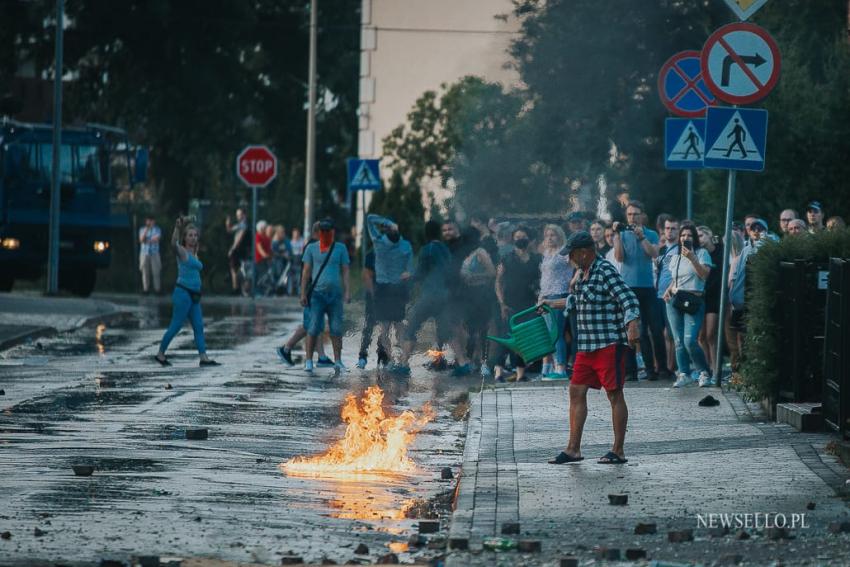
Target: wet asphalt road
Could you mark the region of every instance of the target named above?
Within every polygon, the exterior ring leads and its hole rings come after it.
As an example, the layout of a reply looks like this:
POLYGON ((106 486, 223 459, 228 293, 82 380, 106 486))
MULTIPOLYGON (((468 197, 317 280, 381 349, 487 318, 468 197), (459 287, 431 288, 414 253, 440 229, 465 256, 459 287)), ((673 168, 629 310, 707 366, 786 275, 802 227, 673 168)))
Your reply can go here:
MULTIPOLYGON (((455 483, 440 479, 441 467, 459 468, 465 425, 451 414, 476 379, 460 381, 422 369, 423 358, 415 359, 413 376, 405 380, 379 374, 372 366, 334 378, 331 370, 319 370, 314 377, 281 366, 272 350, 300 319, 300 309, 290 300, 205 299, 208 353, 225 365, 211 369, 199 369, 189 328, 175 339, 169 354, 174 366, 160 369, 151 359, 171 312, 167 298, 109 298, 129 304, 136 317, 124 328, 88 328, 14 348, 0 355, 0 462, 0 533, 8 531, 11 539, 0 539, 0 565, 29 565, 44 561, 83 564, 142 555, 214 558, 279 565, 280 556, 291 552, 312 563, 328 558, 342 564, 356 557, 371 563, 391 549, 404 561, 424 561, 440 553, 440 549, 405 550, 409 534, 417 532, 418 516, 434 516, 433 500, 446 500, 455 483), (417 473, 403 476, 332 480, 289 478, 280 472, 277 465, 293 456, 320 453, 341 434, 339 410, 346 393, 359 392, 376 382, 386 390, 385 405, 398 412, 431 402, 438 415, 418 436, 410 456, 419 464, 417 473), (186 440, 185 428, 208 427, 208 440, 186 440), (76 477, 70 468, 77 463, 95 466, 92 477, 76 477), (353 554, 360 542, 369 548, 368 556, 353 554)), ((354 365, 359 337, 357 306, 348 313, 343 360, 350 368, 354 365)))

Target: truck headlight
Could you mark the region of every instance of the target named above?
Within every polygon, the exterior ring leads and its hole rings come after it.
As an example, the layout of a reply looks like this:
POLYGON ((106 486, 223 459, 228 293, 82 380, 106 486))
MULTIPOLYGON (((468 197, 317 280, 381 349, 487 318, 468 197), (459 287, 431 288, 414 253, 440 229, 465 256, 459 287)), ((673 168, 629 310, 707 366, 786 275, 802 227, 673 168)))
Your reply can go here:
POLYGON ((2 245, 2 248, 6 250, 17 250, 20 246, 20 240, 15 238, 11 238, 7 237, 2 239, 2 241, 0 241, 0 245, 2 245))
POLYGON ((109 241, 95 241, 93 244, 93 248, 96 253, 103 253, 108 250, 110 245, 109 241))

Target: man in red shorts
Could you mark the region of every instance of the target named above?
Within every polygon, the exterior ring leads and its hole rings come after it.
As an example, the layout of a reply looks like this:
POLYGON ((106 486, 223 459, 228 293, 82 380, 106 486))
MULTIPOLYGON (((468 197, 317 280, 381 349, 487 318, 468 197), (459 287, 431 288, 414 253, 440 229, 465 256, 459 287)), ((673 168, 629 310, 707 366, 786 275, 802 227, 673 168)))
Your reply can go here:
POLYGON ((614 435, 612 450, 598 460, 599 464, 623 464, 627 462, 623 448, 628 416, 628 411, 623 392, 625 377, 625 363, 630 345, 637 346, 639 342, 639 302, 632 290, 627 286, 614 266, 597 255, 592 238, 586 231, 579 231, 570 236, 561 254, 569 256, 570 260, 579 270, 571 295, 567 300, 553 300, 546 302, 553 308, 563 307, 567 302, 570 309, 575 309, 577 317, 577 349, 569 391, 570 399, 570 433, 567 448, 549 463, 564 464, 583 460, 580 448, 583 430, 587 415, 587 390, 604 388, 611 404, 614 435))

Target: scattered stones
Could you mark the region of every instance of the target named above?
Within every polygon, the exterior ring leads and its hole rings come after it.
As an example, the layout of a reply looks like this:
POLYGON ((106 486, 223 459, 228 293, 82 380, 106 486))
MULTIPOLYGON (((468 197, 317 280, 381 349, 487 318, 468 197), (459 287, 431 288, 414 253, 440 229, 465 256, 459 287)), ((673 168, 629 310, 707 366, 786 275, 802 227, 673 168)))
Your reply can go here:
POLYGON ((398 564, 399 560, 398 556, 394 553, 388 553, 378 558, 376 564, 384 564, 391 565, 398 564))
POLYGON ((577 558, 573 556, 569 556, 560 558, 559 567, 578 567, 579 563, 577 558))
POLYGON ((725 526, 721 526, 719 527, 715 527, 709 528, 709 535, 713 538, 723 537, 729 534, 729 528, 725 526))
POLYGON ((123 561, 112 559, 102 559, 99 564, 99 567, 125 567, 125 563, 123 561))
POLYGON ((634 535, 649 535, 657 533, 657 527, 656 523, 637 523, 634 529, 634 535))
POLYGON ((632 548, 626 550, 625 555, 627 560, 633 561, 641 559, 647 559, 647 553, 644 549, 638 548, 632 548))
POLYGON ((743 556, 739 554, 726 554, 720 558, 720 565, 737 565, 743 562, 743 556))
POLYGON ((280 561, 280 565, 285 565, 304 564, 303 558, 299 556, 295 555, 286 555, 281 557, 280 561))
POLYGON ((192 428, 185 430, 185 436, 187 440, 204 440, 208 439, 208 428, 192 428))
POLYGON ((423 546, 426 542, 426 538, 425 538, 419 534, 411 534, 408 539, 408 546, 418 548, 423 546))
POLYGON ((841 533, 850 533, 850 522, 833 522, 829 524, 828 529, 829 532, 834 534, 841 533))
POLYGON ((466 538, 450 538, 448 544, 449 549, 462 550, 468 550, 469 546, 469 540, 466 538))
POLYGON ((136 562, 139 567, 160 567, 160 560, 159 556, 140 556, 136 558, 136 562))
POLYGON ((621 557, 620 549, 610 549, 606 547, 597 547, 594 551, 597 559, 611 561, 619 561, 621 557))
POLYGON ((445 538, 439 537, 428 538, 428 548, 430 549, 443 550, 446 546, 446 542, 445 538))
POLYGON ((5 395, 5 391, 4 389, 0 389, 0 395, 5 395))
POLYGON ((806 506, 807 510, 814 510, 816 507, 816 503, 814 502, 808 502, 806 506))
POLYGON ((453 472, 451 468, 449 467, 445 467, 441 469, 441 479, 444 480, 450 480, 454 478, 453 472))
POLYGON ((164 387, 165 390, 172 390, 173 388, 173 386, 169 383, 167 383, 164 387))
POLYGON ((693 541, 693 529, 684 529, 686 530, 672 531, 668 531, 668 542, 673 543, 680 543, 684 542, 693 541))
POLYGON ((774 541, 785 539, 791 539, 791 536, 787 529, 783 527, 770 527, 765 530, 765 534, 768 539, 774 541))
POLYGON ((72 465, 73 472, 77 476, 87 477, 92 475, 94 471, 94 467, 90 465, 72 465))
POLYGON ((736 533, 735 538, 737 540, 747 540, 751 538, 750 534, 746 530, 742 529, 736 533))
POLYGON ((10 531, 5 531, 1 533, 0 534, 0 538, 4 539, 2 540, 7 540, 11 539, 12 535, 10 531))
POLYGON ((440 528, 440 522, 437 520, 419 520, 419 534, 428 534, 435 533, 439 532, 440 528))
POLYGON ((520 552, 527 553, 538 553, 542 551, 542 543, 538 540, 520 540, 517 547, 520 552))
POLYGON ((34 530, 34 536, 37 537, 41 537, 47 533, 48 532, 46 532, 42 530, 37 527, 35 527, 34 530))
POLYGON ((608 497, 610 506, 611 505, 623 506, 628 504, 628 495, 624 494, 609 494, 608 497))
POLYGON ((501 535, 516 535, 520 533, 520 524, 517 522, 506 522, 502 524, 501 531, 501 535))
POLYGON ((338 563, 332 559, 325 557, 323 557, 320 564, 323 565, 337 565, 338 563))
POLYGON ((369 547, 362 543, 360 543, 355 550, 354 553, 358 555, 368 555, 369 553, 369 547))

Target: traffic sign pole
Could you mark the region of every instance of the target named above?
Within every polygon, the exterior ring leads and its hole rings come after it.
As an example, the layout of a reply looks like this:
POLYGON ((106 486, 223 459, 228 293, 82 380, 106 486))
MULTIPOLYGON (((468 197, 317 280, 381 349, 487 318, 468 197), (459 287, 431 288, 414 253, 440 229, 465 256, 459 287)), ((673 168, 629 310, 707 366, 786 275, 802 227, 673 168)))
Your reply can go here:
POLYGON ((258 190, 258 186, 252 186, 252 217, 251 215, 252 228, 251 232, 253 236, 252 241, 252 281, 251 290, 252 299, 256 299, 256 281, 257 267, 256 256, 257 234, 257 212, 258 190))
POLYGON ((722 382, 723 343, 725 335, 726 308, 729 293, 728 284, 732 225, 734 210, 734 203, 736 187, 736 170, 729 170, 728 175, 726 220, 723 244, 723 258, 721 282, 720 308, 718 326, 717 351, 716 349, 714 376, 716 386, 720 387, 722 382))
POLYGON ((688 170, 687 173, 686 200, 686 218, 692 220, 693 220, 693 170, 688 170))

